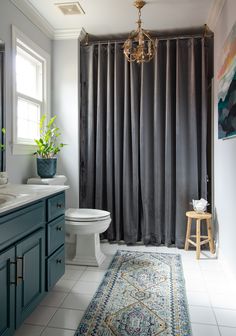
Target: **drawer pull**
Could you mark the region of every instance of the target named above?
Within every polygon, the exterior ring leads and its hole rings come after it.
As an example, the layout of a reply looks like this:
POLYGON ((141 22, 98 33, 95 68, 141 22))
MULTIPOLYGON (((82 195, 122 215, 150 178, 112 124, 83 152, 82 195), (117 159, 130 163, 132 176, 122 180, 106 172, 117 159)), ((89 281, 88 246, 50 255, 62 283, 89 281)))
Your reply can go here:
POLYGON ((62 231, 62 226, 57 226, 56 229, 58 231, 62 231))
POLYGON ((57 206, 56 204, 57 208, 62 209, 64 208, 64 204, 60 203, 57 203, 57 206))
POLYGON ((57 264, 61 264, 62 263, 62 259, 57 259, 56 262, 57 264))
POLYGON ((17 284, 21 282, 19 281, 24 281, 24 257, 18 257, 16 258, 17 260, 17 284))
POLYGON ((11 265, 14 265, 15 266, 14 269, 14 277, 15 281, 10 281, 10 285, 17 285, 16 281, 15 277, 16 278, 15 268, 16 266, 17 265, 16 261, 10 261, 10 278, 12 278, 11 273, 11 265))

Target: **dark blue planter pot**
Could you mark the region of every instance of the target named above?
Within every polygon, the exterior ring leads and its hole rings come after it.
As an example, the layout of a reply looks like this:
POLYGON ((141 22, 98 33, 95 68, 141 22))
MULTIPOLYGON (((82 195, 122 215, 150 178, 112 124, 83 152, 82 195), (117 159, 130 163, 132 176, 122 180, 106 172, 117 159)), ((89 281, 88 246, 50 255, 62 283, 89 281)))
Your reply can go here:
POLYGON ((42 178, 51 178, 56 174, 57 166, 57 158, 51 158, 45 159, 41 158, 37 158, 37 174, 42 178))

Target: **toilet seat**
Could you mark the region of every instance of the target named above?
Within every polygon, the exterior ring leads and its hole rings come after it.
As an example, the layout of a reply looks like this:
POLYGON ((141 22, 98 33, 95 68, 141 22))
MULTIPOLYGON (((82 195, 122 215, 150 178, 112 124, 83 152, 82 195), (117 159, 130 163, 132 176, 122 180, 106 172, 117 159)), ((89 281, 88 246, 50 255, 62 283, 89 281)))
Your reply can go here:
POLYGON ((70 233, 83 235, 104 233, 108 227, 111 221, 110 213, 106 211, 94 209, 74 209, 72 208, 67 210, 65 216, 66 230, 70 233))
POLYGON ((69 208, 65 213, 65 218, 67 221, 80 222, 85 222, 102 221, 110 218, 110 213, 107 211, 95 209, 79 208, 81 209, 73 208, 69 208))

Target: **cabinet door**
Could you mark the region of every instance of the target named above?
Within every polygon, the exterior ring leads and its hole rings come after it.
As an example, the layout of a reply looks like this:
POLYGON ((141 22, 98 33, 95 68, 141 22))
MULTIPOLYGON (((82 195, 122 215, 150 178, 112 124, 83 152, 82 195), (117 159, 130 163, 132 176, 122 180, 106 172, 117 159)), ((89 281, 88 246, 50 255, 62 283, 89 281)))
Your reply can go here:
POLYGON ((16 304, 16 327, 18 327, 21 323, 34 309, 38 304, 44 295, 45 289, 45 230, 40 230, 26 238, 16 246, 17 274, 16 304))
POLYGON ((0 335, 3 336, 13 335, 15 322, 15 312, 14 314, 15 306, 15 267, 14 263, 15 259, 15 249, 11 248, 5 252, 0 254, 0 335))

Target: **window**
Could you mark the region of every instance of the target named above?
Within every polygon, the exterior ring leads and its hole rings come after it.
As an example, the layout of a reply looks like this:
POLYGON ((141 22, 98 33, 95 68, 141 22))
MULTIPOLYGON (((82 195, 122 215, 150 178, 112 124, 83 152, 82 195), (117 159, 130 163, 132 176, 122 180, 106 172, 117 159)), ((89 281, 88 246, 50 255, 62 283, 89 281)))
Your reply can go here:
POLYGON ((13 154, 23 154, 32 153, 34 149, 34 139, 39 138, 39 133, 40 119, 43 114, 47 113, 47 106, 49 106, 48 96, 49 82, 49 55, 15 28, 13 27, 13 84, 14 89, 13 96, 14 101, 13 102, 14 109, 13 120, 13 154))

